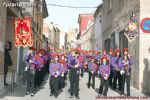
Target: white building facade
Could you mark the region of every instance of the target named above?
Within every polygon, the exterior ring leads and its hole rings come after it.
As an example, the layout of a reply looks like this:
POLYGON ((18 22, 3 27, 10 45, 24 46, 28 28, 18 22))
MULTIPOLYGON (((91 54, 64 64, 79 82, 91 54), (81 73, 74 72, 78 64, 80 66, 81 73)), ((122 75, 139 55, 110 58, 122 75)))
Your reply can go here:
POLYGON ((94 49, 100 51, 102 50, 102 22, 101 24, 102 20, 102 5, 103 4, 99 5, 94 14, 94 49))

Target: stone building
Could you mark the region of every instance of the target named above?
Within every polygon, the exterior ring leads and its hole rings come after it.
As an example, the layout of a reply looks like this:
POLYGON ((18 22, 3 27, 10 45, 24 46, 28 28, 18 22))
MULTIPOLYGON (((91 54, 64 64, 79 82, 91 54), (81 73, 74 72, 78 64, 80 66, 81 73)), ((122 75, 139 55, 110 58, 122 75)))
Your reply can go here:
POLYGON ((60 40, 59 43, 59 47, 64 53, 65 49, 65 37, 66 33, 61 31, 60 33, 59 40, 60 40))
POLYGON ((49 47, 53 50, 57 49, 58 47, 59 49, 60 41, 59 43, 60 39, 60 30, 55 24, 51 23, 44 23, 43 29, 43 33, 48 39, 48 47, 49 47))
POLYGON ((67 47, 70 51, 71 48, 76 48, 77 46, 77 41, 76 37, 78 33, 78 28, 74 27, 72 29, 71 27, 67 33, 67 47))
POLYGON ((102 51, 102 23, 101 25, 102 19, 102 6, 104 5, 100 4, 97 8, 94 14, 94 49, 97 50, 102 51))
MULTIPOLYGON (((6 41, 10 41, 12 44, 12 49, 10 52, 13 62, 13 66, 11 67, 15 72, 15 81, 22 82, 18 80, 21 80, 23 77, 24 69, 25 65, 24 62, 24 58, 27 48, 20 47, 20 48, 15 47, 14 42, 14 29, 15 31, 14 24, 12 18, 17 17, 30 16, 31 18, 32 27, 34 39, 34 48, 35 46, 38 50, 42 45, 43 41, 41 40, 43 39, 42 34, 43 18, 47 17, 48 15, 46 6, 40 5, 42 6, 33 6, 27 7, 29 6, 28 4, 26 8, 26 6, 22 5, 20 6, 17 4, 22 3, 24 4, 27 3, 31 4, 30 0, 26 0, 27 2, 20 1, 14 0, 0 0, 0 59, 1 57, 0 62, 1 66, 0 67, 0 73, 3 74, 4 56, 4 46, 6 41), (15 3, 15 7, 14 5, 15 3)), ((45 4, 45 0, 41 0, 42 4, 45 4)), ((33 2, 39 1, 40 0, 35 0, 33 2)))
MULTIPOLYGON (((11 58, 12 58, 13 66, 10 67, 13 69, 17 69, 17 65, 18 53, 18 47, 17 49, 14 45, 14 24, 12 18, 20 16, 21 12, 21 9, 18 7, 14 7, 8 6, 7 8, 5 4, 13 3, 17 3, 16 1, 12 1, 0 0, 0 75, 3 75, 4 63, 4 59, 5 45, 6 41, 7 41, 11 42, 12 46, 12 48, 10 52, 11 58)), ((8 71, 11 72, 11 70, 8 71)), ((2 79, 1 81, 3 81, 2 79)))
POLYGON ((143 92, 148 93, 150 94, 150 80, 149 76, 150 76, 149 64, 150 54, 148 51, 148 50, 150 46, 150 34, 146 33, 145 33, 140 29, 139 25, 142 19, 150 16, 150 1, 148 0, 103 0, 102 15, 102 48, 107 50, 110 48, 116 49, 119 48, 122 52, 124 47, 125 47, 129 48, 129 52, 133 57, 135 61, 135 63, 132 67, 131 84, 134 87, 138 89, 143 92), (138 27, 139 33, 138 31, 139 36, 132 42, 129 42, 125 35, 124 36, 124 32, 130 20, 132 14, 133 12, 138 21, 138 27))

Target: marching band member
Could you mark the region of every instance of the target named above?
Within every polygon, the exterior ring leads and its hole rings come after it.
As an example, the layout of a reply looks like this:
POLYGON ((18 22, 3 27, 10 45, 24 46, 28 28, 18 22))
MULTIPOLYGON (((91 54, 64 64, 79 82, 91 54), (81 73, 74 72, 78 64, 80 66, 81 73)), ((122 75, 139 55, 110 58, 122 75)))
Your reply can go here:
POLYGON ((80 70, 81 74, 81 77, 83 77, 84 73, 84 67, 83 69, 84 63, 83 54, 80 52, 78 57, 79 61, 80 70))
POLYGON ((65 84, 66 75, 68 70, 67 66, 66 57, 65 59, 65 54, 60 54, 60 58, 59 62, 61 65, 61 69, 60 82, 60 89, 64 88, 65 84))
POLYGON ((113 49, 110 49, 108 57, 110 65, 110 73, 109 80, 109 84, 112 88, 112 84, 113 74, 113 67, 112 63, 113 55, 113 49))
POLYGON ((110 65, 108 63, 108 58, 105 56, 103 56, 102 59, 102 63, 99 68, 98 73, 101 77, 101 82, 98 94, 101 95, 103 94, 103 96, 107 96, 108 89, 109 85, 109 81, 110 69, 110 65), (104 86, 105 88, 103 91, 104 86))
POLYGON ((89 72, 88 84, 88 88, 90 88, 90 87, 91 83, 90 85, 91 78, 92 76, 92 88, 95 89, 95 75, 97 70, 97 66, 96 61, 93 56, 91 59, 91 61, 88 66, 88 72, 89 70, 88 74, 89 72))
POLYGON ((33 63, 35 63, 36 67, 35 81, 35 88, 37 89, 40 85, 42 81, 42 70, 44 66, 44 59, 43 61, 42 55, 44 51, 41 49, 39 49, 37 54, 33 57, 33 63))
POLYGON ((128 52, 128 48, 124 48, 124 54, 120 63, 121 63, 121 65, 123 68, 124 69, 119 72, 123 75, 122 80, 121 96, 122 95, 124 94, 124 86, 126 85, 124 85, 126 81, 127 87, 127 96, 130 96, 130 84, 131 70, 131 66, 132 66, 134 62, 133 59, 128 52))
POLYGON ((116 54, 115 58, 114 56, 112 60, 113 70, 113 88, 115 91, 117 84, 116 85, 117 81, 118 79, 119 90, 121 90, 121 77, 120 73, 121 67, 119 64, 120 60, 121 60, 120 51, 121 50, 117 49, 115 54, 116 54))
POLYGON ((27 76, 27 90, 26 94, 29 95, 31 92, 31 96, 35 95, 34 94, 34 86, 35 82, 34 84, 35 74, 36 68, 35 67, 35 63, 34 65, 32 58, 33 60, 34 54, 33 52, 34 48, 30 47, 29 51, 28 49, 28 54, 26 55, 24 59, 27 65, 25 69, 27 76))
POLYGON ((106 56, 107 58, 108 55, 106 50, 103 50, 103 54, 102 54, 100 59, 102 59, 102 57, 106 56))
POLYGON ((78 57, 78 53, 79 52, 75 51, 73 53, 72 51, 72 56, 73 56, 70 60, 70 65, 72 65, 68 67, 70 67, 70 72, 69 70, 70 74, 69 72, 70 77, 69 75, 70 79, 70 98, 74 98, 73 97, 74 94, 76 98, 79 99, 79 70, 80 70, 78 57))
POLYGON ((60 73, 61 69, 60 71, 61 68, 59 67, 61 67, 59 62, 58 61, 59 57, 58 59, 58 54, 53 54, 53 60, 52 61, 49 65, 50 80, 49 83, 50 81, 50 87, 51 91, 50 92, 50 96, 53 96, 54 94, 55 98, 57 98, 59 89, 59 79, 60 73))

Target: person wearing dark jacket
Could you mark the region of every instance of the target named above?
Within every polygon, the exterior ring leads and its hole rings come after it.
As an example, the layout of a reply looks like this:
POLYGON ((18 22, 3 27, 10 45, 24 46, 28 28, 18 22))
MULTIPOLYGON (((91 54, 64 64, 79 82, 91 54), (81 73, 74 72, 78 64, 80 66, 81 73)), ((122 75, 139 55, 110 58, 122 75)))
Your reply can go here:
POLYGON ((8 85, 6 81, 7 74, 9 69, 9 66, 13 65, 12 64, 12 60, 9 52, 10 48, 10 42, 6 42, 5 49, 4 62, 4 86, 7 86, 8 85))

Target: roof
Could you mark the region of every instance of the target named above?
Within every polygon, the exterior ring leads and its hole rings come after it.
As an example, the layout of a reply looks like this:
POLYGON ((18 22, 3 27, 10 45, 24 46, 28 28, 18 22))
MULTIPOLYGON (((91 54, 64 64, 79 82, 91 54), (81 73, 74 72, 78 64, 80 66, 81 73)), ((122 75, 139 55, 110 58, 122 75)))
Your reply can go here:
POLYGON ((103 4, 102 2, 97 8, 94 14, 94 18, 96 15, 100 10, 101 8, 102 10, 103 4))
POLYGON ((78 24, 80 21, 80 16, 87 15, 93 15, 93 13, 80 13, 78 19, 78 24))

